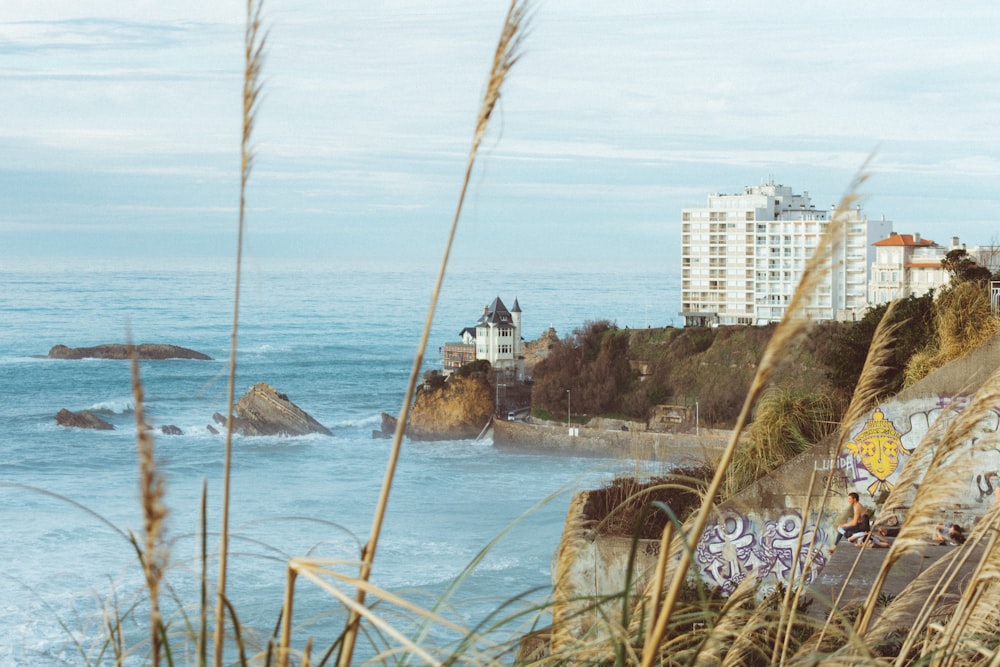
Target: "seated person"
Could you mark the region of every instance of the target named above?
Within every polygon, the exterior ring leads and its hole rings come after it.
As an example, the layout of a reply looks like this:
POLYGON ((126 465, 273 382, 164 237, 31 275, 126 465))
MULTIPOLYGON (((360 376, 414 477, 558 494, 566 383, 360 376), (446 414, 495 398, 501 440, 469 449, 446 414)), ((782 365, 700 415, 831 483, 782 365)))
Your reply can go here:
POLYGON ((842 537, 849 537, 855 533, 868 531, 870 527, 869 519, 864 508, 860 503, 858 494, 852 491, 848 495, 848 502, 852 509, 852 516, 850 520, 837 527, 837 536, 835 540, 835 545, 839 542, 842 537))
POLYGON ((848 541, 860 548, 864 546, 871 548, 889 548, 889 543, 885 539, 881 538, 872 531, 865 531, 861 532, 857 532, 848 537, 848 541))
POLYGON ((951 544, 961 545, 967 540, 964 531, 961 527, 951 522, 947 522, 942 524, 937 524, 936 528, 932 536, 932 540, 940 545, 951 544))

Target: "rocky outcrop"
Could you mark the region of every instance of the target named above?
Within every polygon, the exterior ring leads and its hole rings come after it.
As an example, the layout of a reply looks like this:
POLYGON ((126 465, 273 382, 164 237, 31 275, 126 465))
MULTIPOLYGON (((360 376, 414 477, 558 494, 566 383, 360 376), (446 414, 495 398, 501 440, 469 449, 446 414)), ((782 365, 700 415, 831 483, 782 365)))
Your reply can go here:
POLYGON ((278 392, 268 384, 261 382, 253 386, 242 396, 234 407, 234 432, 243 435, 282 435, 293 436, 314 433, 333 435, 331 431, 289 400, 287 395, 278 392))
POLYGON ((387 413, 383 412, 381 415, 381 420, 380 429, 371 431, 373 439, 389 439, 394 436, 398 421, 398 419, 387 413))
MULTIPOLYGON (((131 346, 124 344, 103 344, 98 346, 73 348, 62 345, 57 345, 51 348, 47 356, 53 359, 81 359, 88 358, 111 359, 130 359, 131 346)), ((146 360, 182 359, 212 360, 209 356, 191 349, 173 345, 144 343, 135 346, 138 358, 146 360)))
POLYGON ((160 428, 161 432, 165 435, 183 435, 183 431, 175 425, 165 425, 160 428))
POLYGON ((418 440, 439 440, 476 438, 492 417, 494 409, 494 392, 486 378, 480 374, 463 377, 452 375, 439 388, 431 389, 424 386, 417 395, 406 432, 412 438, 418 440))
POLYGON ((522 348, 522 355, 524 359, 525 374, 531 376, 534 368, 536 364, 548 357, 549 351, 559 340, 556 330, 551 326, 547 331, 542 334, 538 339, 524 342, 522 348))
POLYGON ((58 425, 66 427, 70 427, 99 430, 114 430, 114 426, 86 410, 75 413, 63 408, 57 414, 55 418, 58 425))

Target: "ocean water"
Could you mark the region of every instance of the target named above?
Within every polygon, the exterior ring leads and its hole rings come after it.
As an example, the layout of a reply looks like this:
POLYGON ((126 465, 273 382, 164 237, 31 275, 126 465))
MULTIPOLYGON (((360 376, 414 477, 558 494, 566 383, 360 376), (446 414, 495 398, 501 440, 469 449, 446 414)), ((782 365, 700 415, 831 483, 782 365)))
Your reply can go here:
MULTIPOLYGON (((123 341, 171 343, 203 351, 214 361, 165 360, 141 363, 147 420, 157 427, 172 423, 183 430, 183 436, 156 435, 156 452, 166 479, 167 531, 171 554, 166 605, 173 629, 184 627, 180 609, 197 618, 201 499, 205 488, 209 552, 217 550, 224 440, 207 429, 214 412, 224 412, 233 302, 233 268, 230 261, 159 265, 140 262, 5 262, 0 268, 0 601, 0 665, 112 664, 110 653, 100 656, 108 617, 139 603, 136 613, 123 619, 124 644, 136 653, 125 664, 140 664, 146 638, 142 622, 142 579, 128 535, 141 532, 134 416, 128 363, 108 360, 55 361, 43 357, 54 344, 81 346, 123 341), (59 428, 53 416, 62 408, 91 410, 116 426, 114 432, 59 428)), ((335 436, 235 438, 232 471, 229 595, 252 644, 272 633, 281 605, 287 559, 298 555, 354 560, 368 536, 391 442, 370 438, 382 412, 398 413, 433 288, 434 267, 376 268, 248 262, 244 269, 237 365, 237 396, 258 381, 268 382, 333 431, 335 436)), ((595 486, 629 464, 623 461, 503 451, 488 441, 404 442, 372 575, 374 584, 429 607, 485 548, 489 550, 451 596, 446 615, 469 628, 480 624, 505 601, 518 596, 540 603, 548 593, 550 567, 572 491, 595 486)), ((510 308, 516 296, 522 308, 525 338, 534 339, 552 325, 562 337, 588 320, 606 318, 631 328, 672 324, 679 309, 679 277, 675 272, 630 270, 546 270, 494 274, 485 290, 481 272, 452 270, 445 279, 424 368, 439 367, 438 348, 476 320, 483 306, 498 294, 510 308)), ((297 586, 294 644, 301 648, 310 634, 324 647, 343 625, 339 605, 319 587, 301 579, 297 586)), ((375 650, 361 641, 357 654, 359 664, 375 650)), ((499 640, 516 634, 510 625, 490 634, 499 640)), ((448 641, 434 629, 427 643, 448 641)), ((193 656, 181 654, 176 664, 194 664, 193 656)), ((209 574, 214 582, 218 564, 210 557, 209 574)), ((386 610, 403 628, 408 622, 386 610)))

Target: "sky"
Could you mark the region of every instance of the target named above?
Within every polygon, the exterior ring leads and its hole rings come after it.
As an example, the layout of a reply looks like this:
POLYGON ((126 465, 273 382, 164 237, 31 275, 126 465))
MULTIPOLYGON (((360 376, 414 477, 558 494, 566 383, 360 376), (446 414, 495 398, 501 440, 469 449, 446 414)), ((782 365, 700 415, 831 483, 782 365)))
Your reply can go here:
MULTIPOLYGON (((870 178, 862 188, 864 212, 894 221, 894 229, 947 244, 954 235, 969 244, 996 242, 1000 159, 1000 5, 992 0, 960 3, 868 2, 705 2, 545 0, 534 3, 522 57, 511 73, 476 165, 452 255, 453 264, 494 271, 542 266, 639 266, 679 272, 680 210, 770 179, 810 195, 818 208, 835 204, 866 160, 870 178)), ((0 12, 0 260, 151 257, 166 260, 233 256, 236 244, 244 3, 233 0, 5 0, 0 12)), ((319 260, 347 264, 439 263, 456 205, 477 112, 507 2, 485 0, 265 0, 262 16, 268 33, 261 105, 254 137, 256 160, 247 193, 245 257, 319 260)))

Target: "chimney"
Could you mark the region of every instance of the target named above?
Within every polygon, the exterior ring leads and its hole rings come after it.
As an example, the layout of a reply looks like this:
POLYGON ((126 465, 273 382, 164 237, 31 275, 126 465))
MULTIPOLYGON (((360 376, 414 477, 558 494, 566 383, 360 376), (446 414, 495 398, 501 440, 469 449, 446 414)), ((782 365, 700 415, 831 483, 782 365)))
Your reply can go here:
POLYGON ((921 242, 921 238, 919 233, 914 233, 914 242, 918 244, 921 242))
POLYGON ((951 248, 957 248, 959 245, 959 238, 958 236, 954 236, 951 240, 951 248))

